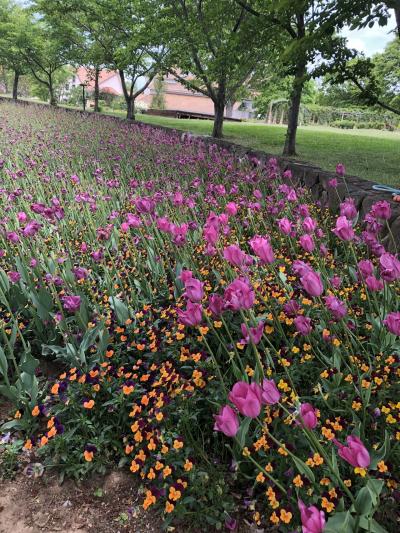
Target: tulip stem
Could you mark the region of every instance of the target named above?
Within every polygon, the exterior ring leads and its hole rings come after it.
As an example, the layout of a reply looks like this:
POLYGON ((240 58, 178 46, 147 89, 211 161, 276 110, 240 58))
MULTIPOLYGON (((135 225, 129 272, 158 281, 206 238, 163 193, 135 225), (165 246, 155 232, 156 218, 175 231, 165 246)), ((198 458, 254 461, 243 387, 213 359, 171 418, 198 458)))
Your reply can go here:
POLYGON ((226 398, 228 396, 228 392, 226 387, 222 373, 215 356, 205 337, 205 335, 202 335, 202 339, 204 342, 206 346, 210 356, 213 362, 219 378, 224 389, 225 394, 226 398))

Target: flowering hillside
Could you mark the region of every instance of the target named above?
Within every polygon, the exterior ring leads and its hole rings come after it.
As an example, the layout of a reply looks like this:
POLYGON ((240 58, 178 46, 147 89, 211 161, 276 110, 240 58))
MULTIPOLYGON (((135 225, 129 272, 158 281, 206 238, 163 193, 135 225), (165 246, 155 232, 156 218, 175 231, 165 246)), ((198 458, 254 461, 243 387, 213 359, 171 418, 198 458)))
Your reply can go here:
MULTIPOLYGON (((369 531, 375 533, 396 531, 395 502, 397 497, 400 431, 399 372, 400 329, 399 294, 400 260, 381 245, 380 236, 390 217, 390 205, 380 200, 362 222, 350 198, 340 204, 340 214, 332 216, 271 159, 267 165, 203 145, 201 141, 141 125, 130 125, 104 117, 85 117, 64 111, 0 104, 0 393, 16 405, 11 418, 1 430, 23 438, 25 451, 33 460, 76 479, 117 466, 126 468, 143 481, 143 508, 161 511, 166 523, 204 524, 206 528, 235 530, 244 519, 277 531, 307 533, 369 531), (43 370, 50 360, 59 372, 48 377, 43 370)), ((345 178, 345 169, 339 164, 331 188, 345 178)))

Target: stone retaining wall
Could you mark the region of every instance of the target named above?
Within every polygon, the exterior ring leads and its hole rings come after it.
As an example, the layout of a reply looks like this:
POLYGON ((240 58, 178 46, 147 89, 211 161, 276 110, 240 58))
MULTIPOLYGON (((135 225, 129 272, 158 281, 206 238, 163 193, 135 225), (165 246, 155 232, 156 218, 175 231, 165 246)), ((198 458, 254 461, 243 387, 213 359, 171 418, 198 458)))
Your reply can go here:
MULTIPOLYGON (((339 202, 350 196, 355 200, 355 204, 360 213, 360 221, 377 200, 386 200, 391 204, 392 215, 388 223, 389 228, 395 239, 396 245, 391 237, 388 228, 382 229, 383 241, 388 250, 394 251, 396 246, 400 247, 400 203, 393 202, 391 193, 376 191, 371 187, 377 183, 355 176, 346 176, 346 183, 339 178, 336 190, 327 184, 331 179, 336 177, 335 173, 326 171, 309 163, 298 161, 256 150, 221 139, 216 139, 210 136, 191 134, 185 131, 174 129, 182 135, 190 135, 194 138, 200 140, 209 146, 217 146, 232 152, 241 157, 255 158, 262 162, 267 161, 271 158, 276 158, 282 171, 290 170, 295 180, 300 184, 310 189, 314 200, 320 202, 322 206, 327 206, 334 212, 338 211, 339 202)), ((166 131, 172 131, 169 127, 144 123, 134 123, 166 131)), ((40 104, 17 99, 19 105, 35 105, 48 108, 47 104, 40 104)), ((94 114, 73 109, 59 108, 68 112, 78 113, 90 117, 94 114)), ((126 119, 108 115, 108 117, 126 123, 126 119)), ((0 101, 14 102, 9 98, 0 96, 0 101)))

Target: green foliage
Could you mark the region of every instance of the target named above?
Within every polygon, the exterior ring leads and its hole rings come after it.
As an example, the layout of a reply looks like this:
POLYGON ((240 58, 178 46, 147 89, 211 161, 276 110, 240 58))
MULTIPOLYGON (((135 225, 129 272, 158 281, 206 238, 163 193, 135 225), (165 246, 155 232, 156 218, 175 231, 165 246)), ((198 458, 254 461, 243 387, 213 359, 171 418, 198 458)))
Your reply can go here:
POLYGON ((19 464, 20 457, 23 441, 21 440, 15 440, 10 437, 8 443, 8 439, 6 435, 4 444, 0 442, 0 480, 11 479, 15 478, 19 464))
POLYGON ((152 99, 151 106, 153 108, 162 110, 165 109, 165 98, 164 94, 165 90, 164 83, 162 76, 157 76, 154 81, 154 94, 152 99))

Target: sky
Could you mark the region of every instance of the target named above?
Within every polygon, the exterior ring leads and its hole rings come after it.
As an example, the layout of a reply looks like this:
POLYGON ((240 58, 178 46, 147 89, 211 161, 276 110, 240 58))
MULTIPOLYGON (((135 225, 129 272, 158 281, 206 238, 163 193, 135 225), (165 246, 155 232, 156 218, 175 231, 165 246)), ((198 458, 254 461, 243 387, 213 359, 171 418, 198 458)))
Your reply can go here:
POLYGON ((395 38, 395 36, 392 30, 395 28, 395 19, 393 14, 387 26, 381 27, 376 23, 372 28, 366 28, 359 30, 355 30, 345 29, 341 32, 343 36, 347 37, 349 47, 354 48, 363 53, 369 57, 379 52, 382 52, 387 44, 395 38))

